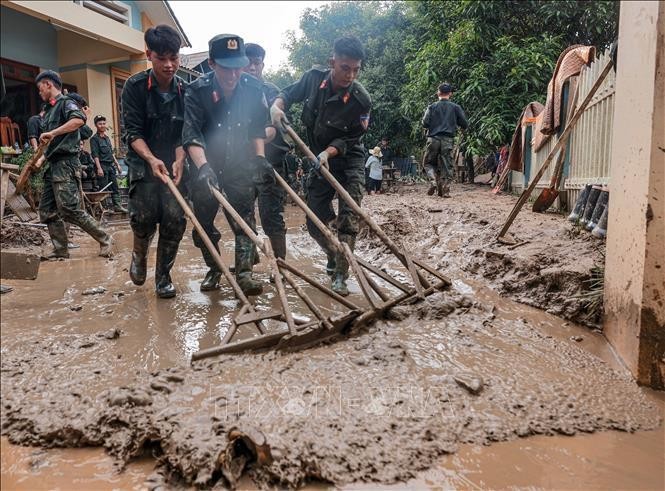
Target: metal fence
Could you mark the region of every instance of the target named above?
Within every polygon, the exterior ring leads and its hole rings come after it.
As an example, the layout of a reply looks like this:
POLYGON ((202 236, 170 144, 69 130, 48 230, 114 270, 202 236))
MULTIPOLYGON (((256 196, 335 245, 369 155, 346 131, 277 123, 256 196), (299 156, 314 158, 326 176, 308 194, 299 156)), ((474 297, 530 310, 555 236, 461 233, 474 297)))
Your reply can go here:
MULTIPOLYGON (((564 163, 563 180, 560 207, 566 209, 572 206, 582 188, 587 184, 609 184, 610 175, 611 146, 614 109, 615 74, 612 69, 596 93, 572 131, 564 163)), ((549 153, 558 140, 558 135, 553 135, 537 152, 533 150, 531 140, 533 128, 527 126, 524 162, 524 173, 512 173, 512 187, 521 188, 528 186, 549 153)), ((609 50, 605 50, 590 66, 584 68, 577 79, 579 93, 577 97, 577 106, 583 101, 609 59, 609 50)), ((549 186, 554 166, 555 159, 536 186, 540 188, 549 186)), ((563 105, 567 104, 567 97, 573 94, 564 93, 563 105)))

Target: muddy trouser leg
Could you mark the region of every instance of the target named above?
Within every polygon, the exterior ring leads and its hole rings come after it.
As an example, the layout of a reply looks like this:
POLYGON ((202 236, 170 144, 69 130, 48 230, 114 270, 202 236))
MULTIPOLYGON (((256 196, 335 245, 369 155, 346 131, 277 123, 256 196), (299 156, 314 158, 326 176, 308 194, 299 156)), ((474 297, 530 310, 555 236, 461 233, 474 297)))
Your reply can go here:
MULTIPOLYGON (((246 295, 259 295, 262 291, 261 284, 252 279, 252 269, 257 256, 254 243, 249 238, 229 215, 225 214, 228 222, 235 235, 235 272, 238 283, 246 295)), ((255 184, 253 180, 243 176, 236 175, 230 178, 226 178, 223 183, 223 189, 230 204, 240 216, 252 229, 256 231, 254 208, 255 196, 255 184)))
POLYGON ((104 248, 110 247, 111 239, 108 233, 88 214, 80 208, 80 195, 78 185, 78 169, 80 165, 76 157, 51 163, 52 181, 53 191, 58 212, 62 219, 70 223, 78 226, 96 240, 104 248))
POLYGON ((441 173, 443 180, 443 189, 444 195, 449 194, 449 184, 454 175, 452 153, 454 142, 454 137, 443 136, 440 140, 440 151, 442 168, 441 173))
POLYGON ((142 285, 145 281, 147 273, 147 260, 149 247, 155 233, 160 214, 160 204, 158 183, 144 178, 131 182, 129 193, 129 219, 133 234, 133 249, 129 272, 130 277, 135 285, 142 285))
POLYGON ((157 248, 157 253, 155 273, 155 284, 159 296, 166 297, 175 295, 175 289, 172 284, 170 273, 175 261, 180 242, 184 234, 186 223, 184 212, 178 203, 175 197, 164 184, 159 182, 157 192, 160 201, 159 206, 161 212, 159 230, 159 238, 157 248))
MULTIPOLYGON (((346 190, 357 204, 360 205, 362 197, 364 185, 364 168, 362 160, 356 159, 347 159, 339 169, 332 167, 333 174, 346 190)), ((349 206, 345 201, 340 199, 339 202, 339 215, 337 219, 337 227, 338 237, 341 242, 348 244, 351 251, 354 251, 356 238, 359 228, 359 217, 349 206)), ((349 265, 345 255, 338 251, 336 259, 336 268, 335 273, 348 277, 348 273, 349 265)))
MULTIPOLYGON (((330 185, 326 179, 313 169, 311 169, 307 177, 306 186, 306 199, 307 205, 322 222, 327 226, 336 217, 332 205, 332 201, 335 194, 334 188, 330 185)), ((306 223, 309 234, 316 241, 326 254, 328 259, 327 272, 331 276, 334 272, 335 268, 336 252, 334 248, 311 220, 307 218, 306 223)))
POLYGON ((49 166, 45 172, 44 177, 44 186, 41 195, 39 209, 40 221, 47 225, 48 230, 54 249, 52 255, 55 257, 69 257, 67 233, 64 222, 58 213, 57 208, 53 185, 51 167, 49 166))
POLYGON ((430 181, 435 182, 440 174, 440 171, 438 163, 438 159, 440 152, 440 140, 435 137, 428 137, 425 149, 425 154, 424 163, 425 171, 430 181))
POLYGON ((122 204, 119 192, 119 188, 117 182, 117 175, 116 170, 114 166, 110 166, 104 169, 105 175, 108 175, 108 181, 106 182, 111 182, 111 186, 107 189, 112 192, 111 199, 114 207, 121 207, 122 204))
MULTIPOLYGON (((219 204, 211 195, 195 190, 191 194, 192 203, 195 216, 214 245, 216 250, 219 251, 218 243, 221 237, 219 230, 214 226, 214 221, 219 208, 219 204)), ((211 272, 220 273, 219 268, 204 243, 198 232, 194 228, 192 235, 194 245, 200 249, 204 260, 211 272)))
MULTIPOLYGON (((272 248, 276 256, 284 259, 286 256, 286 245, 285 241, 286 227, 283 214, 284 213, 285 193, 279 184, 274 181, 260 175, 255 181, 258 198, 258 206, 260 219, 264 231, 270 240, 272 248)), ((283 166, 274 166, 280 175, 284 178, 284 171, 283 166)))

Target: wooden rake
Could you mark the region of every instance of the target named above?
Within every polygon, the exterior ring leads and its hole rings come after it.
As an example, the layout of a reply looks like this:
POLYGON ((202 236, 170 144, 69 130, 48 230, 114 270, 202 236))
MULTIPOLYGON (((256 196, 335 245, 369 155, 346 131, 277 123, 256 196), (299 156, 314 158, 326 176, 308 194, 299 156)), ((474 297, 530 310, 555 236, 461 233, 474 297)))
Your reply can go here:
MULTIPOLYGON (((362 306, 338 294, 284 259, 275 257, 268 239, 261 239, 233 208, 222 192, 211 186, 211 192, 226 212, 266 257, 273 275, 281 309, 259 313, 236 293, 243 303, 243 307, 236 317, 220 345, 192 354, 192 361, 222 354, 271 348, 284 349, 297 349, 307 347, 377 319, 389 309, 399 304, 421 300, 436 291, 450 286, 450 280, 432 267, 421 261, 412 258, 390 238, 352 198, 327 169, 321 168, 320 172, 336 190, 340 198, 346 202, 382 241, 404 266, 414 285, 406 284, 352 253, 348 245, 339 240, 278 173, 274 173, 276 181, 288 194, 326 238, 334 249, 344 255, 359 285, 367 307, 362 306), (329 297, 347 310, 343 313, 329 317, 325 316, 297 280, 301 280, 329 297), (287 286, 291 288, 314 316, 315 320, 301 320, 292 314, 286 292, 287 286), (260 335, 249 339, 233 342, 238 326, 255 322, 260 335), (287 328, 267 333, 260 322, 267 319, 274 319, 285 323, 287 328), (380 286, 370 273, 400 292, 396 296, 392 296, 380 286), (423 272, 434 277, 434 283, 427 279, 423 272)), ((190 211, 188 216, 201 235, 214 257, 221 259, 202 229, 190 211)), ((315 159, 314 155, 291 128, 287 128, 288 133, 310 159, 315 159)), ((228 268, 220 266, 228 281, 230 275, 228 268)))

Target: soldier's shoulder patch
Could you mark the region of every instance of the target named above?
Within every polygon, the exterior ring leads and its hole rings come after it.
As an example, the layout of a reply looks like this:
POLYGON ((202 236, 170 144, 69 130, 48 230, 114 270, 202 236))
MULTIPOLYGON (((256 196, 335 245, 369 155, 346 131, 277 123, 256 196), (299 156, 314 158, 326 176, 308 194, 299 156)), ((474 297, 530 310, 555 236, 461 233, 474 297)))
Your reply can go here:
POLYGON ((79 109, 78 105, 72 100, 70 99, 65 102, 65 110, 69 112, 70 111, 78 111, 79 109))
POLYGON ((368 128, 370 120, 370 115, 369 113, 365 113, 360 115, 360 123, 364 130, 366 131, 368 128))
POLYGON ((354 96, 361 104, 364 107, 368 109, 371 105, 371 97, 365 88, 358 82, 354 81, 352 87, 350 91, 354 96))

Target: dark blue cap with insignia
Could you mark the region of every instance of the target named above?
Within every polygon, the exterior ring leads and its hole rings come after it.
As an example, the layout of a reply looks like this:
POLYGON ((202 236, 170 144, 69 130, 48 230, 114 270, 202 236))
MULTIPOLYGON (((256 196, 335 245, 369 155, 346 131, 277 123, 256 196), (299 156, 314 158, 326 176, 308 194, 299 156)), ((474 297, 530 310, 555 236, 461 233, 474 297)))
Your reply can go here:
POLYGON ((221 34, 212 38, 209 42, 209 58, 213 59, 217 65, 227 68, 243 68, 249 64, 249 60, 246 55, 244 42, 242 38, 233 34, 221 34))
POLYGON ((62 88, 62 81, 59 75, 55 71, 49 70, 45 70, 40 72, 35 79, 35 84, 38 84, 41 80, 47 79, 53 82, 58 88, 62 88))

